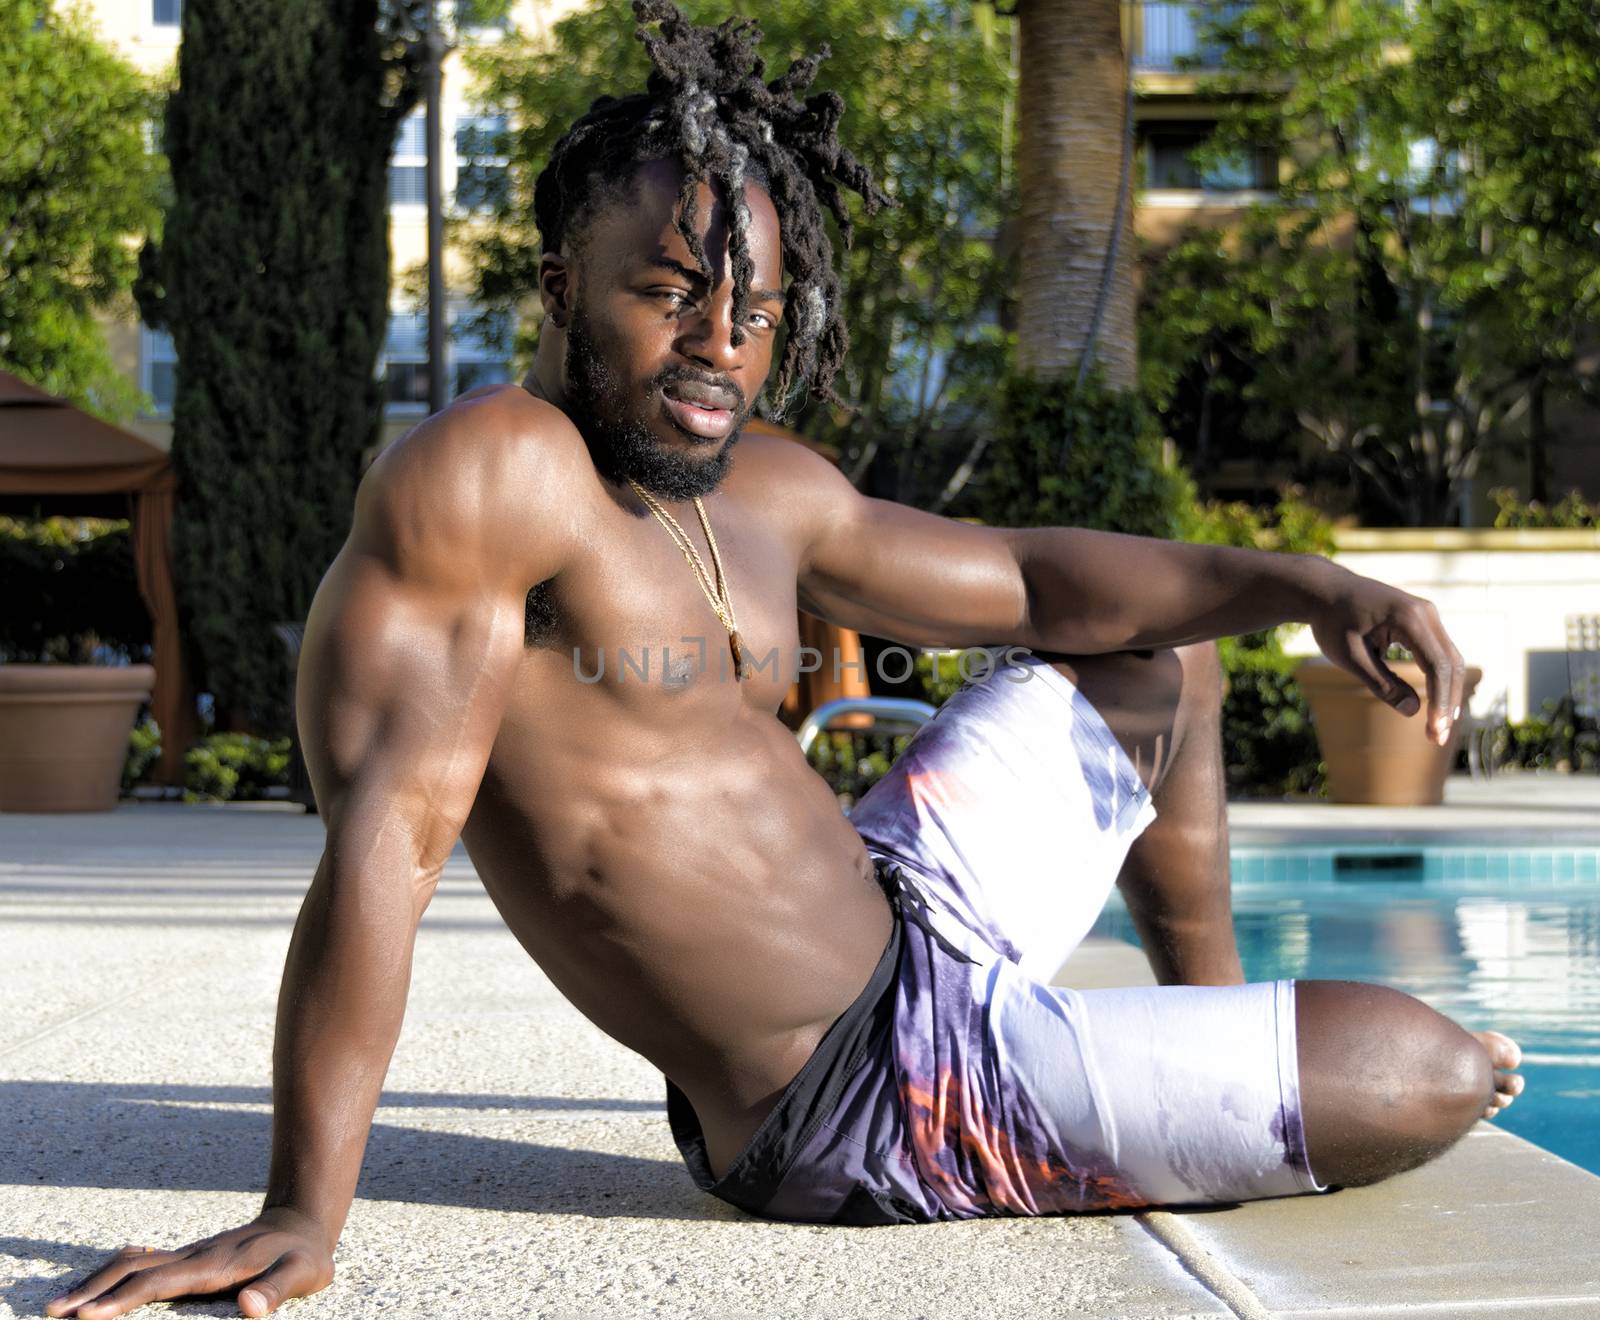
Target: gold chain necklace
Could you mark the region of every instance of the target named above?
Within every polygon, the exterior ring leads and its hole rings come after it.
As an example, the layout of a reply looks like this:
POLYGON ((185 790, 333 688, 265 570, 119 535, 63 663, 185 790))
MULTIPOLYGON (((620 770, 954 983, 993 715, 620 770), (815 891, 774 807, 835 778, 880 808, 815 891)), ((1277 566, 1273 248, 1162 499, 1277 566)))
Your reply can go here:
POLYGON ((715 570, 714 587, 712 576, 682 526, 651 494, 630 478, 629 484, 640 499, 667 531, 695 572, 698 583, 718 618, 728 632, 736 677, 743 680, 748 674, 742 638, 739 633, 718 547, 703 505, 699 497, 694 497, 693 502, 710 549, 715 570))

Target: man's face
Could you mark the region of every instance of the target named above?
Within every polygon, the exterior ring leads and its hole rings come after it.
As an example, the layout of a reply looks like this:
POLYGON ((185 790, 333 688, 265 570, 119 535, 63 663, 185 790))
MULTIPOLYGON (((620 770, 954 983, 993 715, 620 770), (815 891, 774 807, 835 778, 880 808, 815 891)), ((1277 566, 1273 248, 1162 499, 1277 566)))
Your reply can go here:
POLYGON ((726 207, 713 188, 700 184, 696 224, 710 267, 710 279, 700 273, 674 222, 681 173, 673 162, 653 162, 638 169, 634 190, 592 215, 578 255, 568 266, 566 342, 562 370, 563 403, 588 442, 598 469, 612 481, 631 477, 663 499, 684 499, 711 492, 725 475, 732 449, 766 381, 783 306, 779 217, 765 189, 747 183, 744 203, 750 208, 749 242, 753 271, 743 344, 732 344, 733 288, 726 207))

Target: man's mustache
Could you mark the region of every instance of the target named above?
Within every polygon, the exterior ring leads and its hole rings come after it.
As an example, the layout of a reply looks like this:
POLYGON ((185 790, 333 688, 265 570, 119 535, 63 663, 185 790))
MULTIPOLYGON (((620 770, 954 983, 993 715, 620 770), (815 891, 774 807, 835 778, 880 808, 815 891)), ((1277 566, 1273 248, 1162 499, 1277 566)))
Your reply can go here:
POLYGON ((651 382, 654 388, 664 390, 671 386, 685 386, 696 387, 729 398, 732 412, 742 414, 747 409, 746 395, 730 377, 698 372, 682 367, 669 367, 656 375, 651 382))

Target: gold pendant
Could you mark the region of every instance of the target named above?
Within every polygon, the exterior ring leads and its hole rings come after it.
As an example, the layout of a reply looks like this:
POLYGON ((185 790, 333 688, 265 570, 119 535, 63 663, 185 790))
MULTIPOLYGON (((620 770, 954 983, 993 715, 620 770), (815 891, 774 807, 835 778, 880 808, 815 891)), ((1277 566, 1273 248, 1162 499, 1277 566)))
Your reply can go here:
POLYGON ((736 629, 729 632, 729 642, 735 669, 736 679, 742 680, 746 675, 742 639, 736 629))

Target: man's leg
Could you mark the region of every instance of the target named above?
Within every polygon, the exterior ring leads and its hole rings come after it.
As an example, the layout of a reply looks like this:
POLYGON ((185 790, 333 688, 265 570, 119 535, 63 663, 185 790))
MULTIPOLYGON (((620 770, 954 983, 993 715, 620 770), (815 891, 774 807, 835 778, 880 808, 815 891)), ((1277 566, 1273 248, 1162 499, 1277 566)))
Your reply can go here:
MULTIPOLYGON (((1244 980, 1232 929, 1225 782, 1220 751, 1222 678, 1214 646, 1203 644, 1166 651, 1051 659, 1052 667, 1074 682, 1100 713, 1151 790, 1159 815, 1131 847, 1118 880, 1153 972, 1163 984, 1238 984, 1244 980)), ((1318 1178, 1336 1186, 1368 1183, 1424 1163, 1452 1145, 1480 1117, 1492 1117, 1522 1090, 1517 1046, 1497 1032, 1470 1033, 1409 995, 1380 986, 1352 982, 1300 981, 1296 983, 1297 1049, 1307 1147, 1318 1178)))
POLYGON ((1498 1032, 1470 1033, 1411 996, 1383 986, 1341 981, 1296 981, 1295 986, 1297 1049, 1305 1140, 1313 1170, 1322 1181, 1339 1186, 1370 1183, 1417 1166, 1445 1151, 1481 1117, 1492 1117, 1523 1091, 1523 1078, 1513 1070, 1520 1061, 1520 1049, 1498 1032))
POLYGON ((1225 781, 1221 755, 1222 675, 1214 644, 1206 643, 1169 650, 1084 657, 1047 656, 1053 668, 1074 683, 1106 722, 1152 794, 1157 817, 1133 843, 1117 881, 1154 974, 1162 984, 1236 984, 1244 982, 1232 925, 1225 781))

